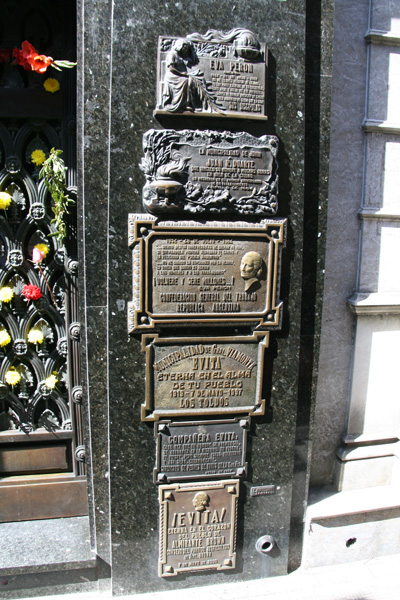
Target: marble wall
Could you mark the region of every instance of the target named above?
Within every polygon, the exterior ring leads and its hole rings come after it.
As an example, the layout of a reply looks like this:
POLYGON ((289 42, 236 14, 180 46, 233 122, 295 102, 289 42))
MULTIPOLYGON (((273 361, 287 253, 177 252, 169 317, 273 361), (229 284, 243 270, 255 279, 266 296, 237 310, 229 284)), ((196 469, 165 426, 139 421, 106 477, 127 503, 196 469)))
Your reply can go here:
MULTIPOLYGON (((122 0, 114 3, 103 0, 80 0, 80 60, 79 93, 80 191, 83 202, 80 223, 82 278, 83 341, 91 452, 91 495, 93 539, 98 555, 112 566, 114 594, 146 592, 282 574, 300 562, 302 519, 307 487, 308 435, 320 301, 323 232, 315 224, 316 212, 324 223, 324 194, 328 130, 327 121, 320 117, 322 109, 329 112, 329 50, 321 57, 321 32, 325 31, 324 49, 330 48, 331 1, 306 9, 304 0, 206 0, 196 1, 122 0), (131 298, 131 258, 127 243, 127 213, 142 212, 141 191, 144 180, 138 166, 142 153, 142 135, 147 129, 162 127, 152 116, 155 103, 157 35, 165 34, 178 36, 214 28, 226 31, 239 26, 251 29, 270 49, 268 104, 269 120, 265 123, 229 123, 229 128, 245 129, 254 135, 273 133, 280 137, 279 162, 280 187, 279 216, 289 217, 288 243, 283 255, 281 297, 285 303, 283 330, 271 336, 264 393, 269 407, 266 417, 253 420, 248 450, 251 485, 276 484, 277 494, 250 499, 247 483, 241 490, 238 545, 239 565, 233 574, 194 575, 164 580, 157 577, 158 541, 158 512, 157 487, 151 482, 156 449, 151 425, 140 422, 140 406, 144 399, 144 360, 138 340, 127 336, 127 303, 131 298), (261 556, 254 549, 255 540, 266 533, 275 536, 278 545, 274 555, 261 556), (308 227, 304 233, 304 198, 308 227), (320 78, 320 64, 324 64, 325 79, 320 78), (301 314, 301 301, 308 311, 301 314), (320 145, 321 127, 325 137, 320 145), (309 138, 305 138, 306 118, 309 138), (303 245, 307 261, 303 262, 303 245)), ((197 124, 176 117, 162 126, 216 128, 227 128, 227 124, 203 121, 197 124)))

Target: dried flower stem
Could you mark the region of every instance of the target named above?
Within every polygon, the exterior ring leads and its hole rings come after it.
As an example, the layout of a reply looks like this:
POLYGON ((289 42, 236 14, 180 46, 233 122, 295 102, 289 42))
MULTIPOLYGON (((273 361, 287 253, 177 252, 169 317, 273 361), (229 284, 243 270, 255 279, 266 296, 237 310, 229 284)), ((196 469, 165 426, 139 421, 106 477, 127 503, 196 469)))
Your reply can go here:
POLYGON ((57 310, 59 310, 58 309, 54 295, 51 289, 47 279, 39 263, 36 263, 45 282, 51 296, 53 302, 57 310))

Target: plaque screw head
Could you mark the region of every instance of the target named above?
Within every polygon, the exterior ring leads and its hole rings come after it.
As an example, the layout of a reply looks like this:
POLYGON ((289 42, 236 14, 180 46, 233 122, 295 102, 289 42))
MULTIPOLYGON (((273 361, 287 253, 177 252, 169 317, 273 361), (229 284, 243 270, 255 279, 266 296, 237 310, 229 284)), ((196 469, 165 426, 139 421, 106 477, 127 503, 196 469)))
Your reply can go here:
POLYGON ((160 483, 162 482, 166 482, 167 480, 167 476, 163 473, 159 473, 157 478, 160 483))
POLYGON ((165 500, 174 500, 174 497, 172 493, 173 492, 167 491, 164 496, 165 500))
POLYGON ((142 316, 140 320, 142 321, 140 322, 144 324, 148 323, 148 318, 146 316, 142 316))
POLYGON ((224 566, 232 566, 232 562, 231 559, 225 559, 224 562, 224 566))
POLYGON ((246 419, 241 419, 239 425, 240 423, 240 426, 244 429, 249 429, 249 421, 246 419))
POLYGON ((168 573, 173 573, 174 571, 173 567, 169 565, 166 565, 165 568, 165 572, 168 573))
POLYGON ((274 315, 273 313, 269 313, 267 316, 267 320, 270 321, 272 321, 274 319, 274 315))
POLYGON ((236 487, 234 486, 229 486, 227 489, 228 493, 233 494, 237 493, 236 492, 236 487))
POLYGON ((279 236, 279 232, 276 230, 272 230, 271 232, 271 236, 274 238, 278 238, 279 236))
POLYGON ((141 227, 140 230, 140 232, 142 236, 146 236, 148 233, 148 229, 145 227, 141 227))
POLYGON ((165 424, 161 424, 163 425, 159 425, 158 431, 166 435, 170 432, 169 431, 168 426, 165 424))

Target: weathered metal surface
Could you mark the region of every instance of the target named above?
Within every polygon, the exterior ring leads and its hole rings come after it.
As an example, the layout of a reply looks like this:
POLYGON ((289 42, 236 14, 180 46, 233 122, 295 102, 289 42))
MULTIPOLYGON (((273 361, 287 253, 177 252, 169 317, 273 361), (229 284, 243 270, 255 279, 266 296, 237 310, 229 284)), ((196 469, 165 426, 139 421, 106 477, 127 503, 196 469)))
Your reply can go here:
POLYGON ((250 496, 253 497, 264 495, 274 495, 276 490, 275 485, 265 485, 263 486, 254 486, 250 488, 250 496))
POLYGON ((286 236, 286 219, 263 220, 259 223, 174 221, 158 223, 147 216, 130 215, 130 239, 133 249, 133 299, 128 309, 129 332, 152 330, 160 324, 167 326, 198 324, 207 326, 243 324, 257 326, 261 329, 280 329, 283 305, 279 299, 279 279, 281 252, 286 236))
POLYGON ((174 576, 186 571, 226 570, 235 568, 236 552, 237 501, 239 492, 239 480, 215 481, 204 483, 185 483, 163 486, 159 490, 160 514, 160 544, 159 575, 163 577, 174 576))
POLYGON ((225 117, 236 118, 265 119, 267 50, 264 44, 260 44, 252 32, 242 28, 237 28, 225 33, 215 30, 210 30, 204 35, 197 33, 190 34, 183 38, 161 36, 158 43, 157 102, 155 114, 181 114, 193 116, 215 116, 221 119, 225 117))
POLYGON ((245 459, 246 451, 247 430, 249 426, 249 418, 238 418, 226 420, 180 422, 163 421, 156 424, 155 431, 157 438, 157 461, 154 476, 155 481, 160 483, 172 481, 211 478, 239 477, 246 474, 247 464, 245 459))
POLYGON ((258 333, 252 336, 231 336, 216 338, 163 338, 156 336, 143 336, 142 348, 146 353, 146 400, 142 407, 142 420, 151 421, 166 417, 177 417, 221 415, 240 413, 263 415, 265 410, 265 402, 261 397, 261 388, 263 372, 263 359, 265 348, 268 344, 268 333, 258 333))
POLYGON ((143 141, 144 154, 140 166, 146 177, 146 182, 143 191, 143 201, 145 209, 155 214, 178 212, 197 213, 213 213, 268 216, 276 214, 278 206, 278 181, 276 156, 278 149, 278 140, 277 136, 265 135, 259 138, 244 132, 239 133, 210 131, 192 131, 156 130, 152 129, 144 134, 143 141))

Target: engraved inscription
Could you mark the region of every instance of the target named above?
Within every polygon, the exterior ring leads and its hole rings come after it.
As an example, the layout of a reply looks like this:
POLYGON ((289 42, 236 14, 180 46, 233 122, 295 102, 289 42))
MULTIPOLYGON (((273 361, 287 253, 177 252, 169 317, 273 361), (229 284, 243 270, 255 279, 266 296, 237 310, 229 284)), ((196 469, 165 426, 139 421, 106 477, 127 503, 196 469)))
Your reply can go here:
POLYGON ((265 44, 260 44, 252 32, 242 28, 237 28, 225 33, 215 30, 210 30, 204 35, 196 33, 188 35, 184 38, 160 37, 158 51, 158 73, 156 114, 169 113, 215 116, 224 117, 265 118, 266 72, 266 52, 265 44))
POLYGON ((214 325, 256 325, 260 331, 280 328, 282 316, 282 303, 279 299, 279 278, 281 253, 286 237, 286 219, 262 220, 257 223, 206 221, 159 221, 153 216, 149 220, 137 218, 132 223, 131 240, 133 263, 133 298, 129 306, 128 316, 129 332, 133 333, 142 330, 152 331, 160 325, 168 327, 183 326, 193 323, 210 327, 214 325))
POLYGON ((264 495, 271 495, 275 494, 275 485, 266 485, 264 486, 254 486, 250 488, 250 496, 253 497, 264 495))
POLYGON ((238 419, 222 421, 168 422, 160 422, 157 428, 158 433, 157 460, 156 474, 159 481, 209 477, 217 477, 238 476, 244 474, 246 467, 245 459, 246 439, 246 430, 249 425, 248 419, 238 419))
POLYGON ((262 312, 265 308, 267 295, 266 276, 269 249, 266 241, 239 240, 226 238, 202 239, 185 238, 155 239, 151 247, 153 283, 152 303, 149 307, 150 312, 171 313, 243 313, 262 312))
POLYGON ((218 212, 244 214, 274 215, 277 211, 278 178, 276 157, 278 148, 278 137, 265 135, 258 138, 244 132, 238 133, 210 131, 186 130, 179 132, 172 130, 150 130, 144 134, 143 143, 144 154, 140 166, 146 177, 146 183, 143 189, 143 201, 146 209, 154 213, 173 212, 183 211, 192 213, 207 212, 218 212))
MULTIPOLYGON (((267 340, 266 336, 258 336, 247 338, 216 339, 207 343, 204 339, 200 341, 183 338, 177 343, 173 343, 166 339, 154 339, 150 336, 144 338, 145 349, 147 353, 146 363, 148 368, 146 402, 142 414, 143 420, 154 420, 163 416, 203 414, 217 414, 245 412, 263 414, 264 403, 261 399, 260 383, 262 374, 263 354, 267 340)), ((214 447, 222 440, 216 431, 218 439, 202 438, 200 443, 196 438, 195 444, 207 442, 206 449, 214 447)), ((237 441, 227 437, 227 445, 237 446, 237 441)), ((183 443, 185 438, 179 438, 183 443)))
POLYGON ((183 484, 160 486, 160 551, 159 574, 164 577, 173 576, 185 571, 208 570, 221 570, 234 568, 236 556, 235 551, 236 536, 237 502, 240 481, 230 480, 218 482, 183 484))
POLYGON ((166 405, 178 409, 200 409, 242 406, 244 394, 248 402, 253 403, 256 396, 257 374, 257 347, 253 345, 243 345, 240 349, 229 344, 199 344, 173 348, 162 356, 159 348, 155 353, 155 360, 153 367, 155 378, 155 408, 162 408, 166 405))

